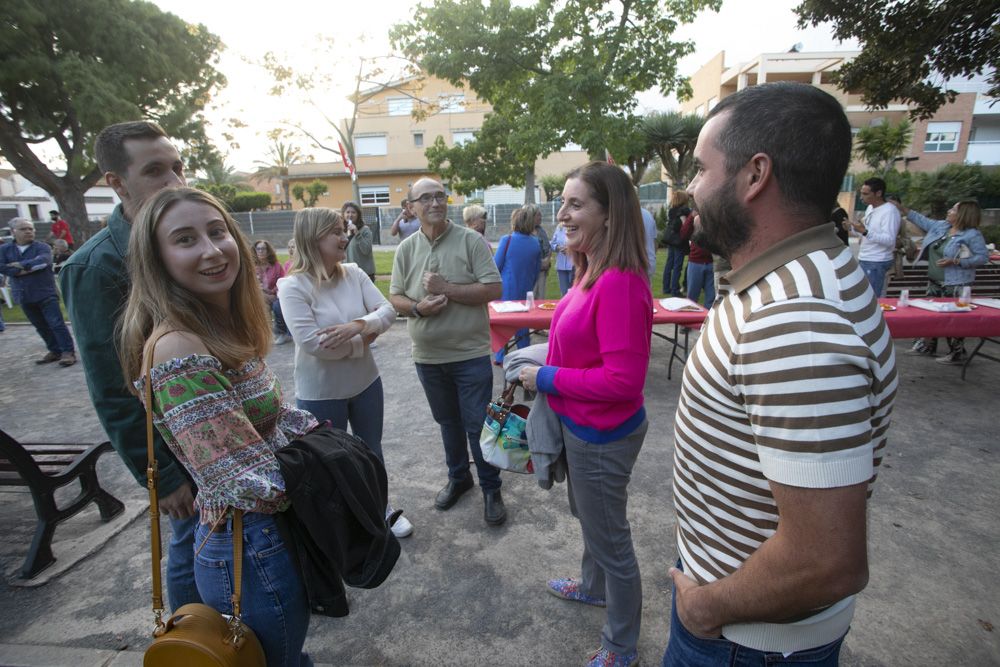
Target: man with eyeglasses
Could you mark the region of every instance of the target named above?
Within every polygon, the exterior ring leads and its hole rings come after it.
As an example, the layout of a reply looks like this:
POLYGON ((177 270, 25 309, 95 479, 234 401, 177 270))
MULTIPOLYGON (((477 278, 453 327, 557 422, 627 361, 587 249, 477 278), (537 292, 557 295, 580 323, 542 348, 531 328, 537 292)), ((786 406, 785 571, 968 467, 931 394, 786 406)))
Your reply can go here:
POLYGON ((862 201, 868 205, 862 222, 854 222, 851 227, 862 236, 858 261, 876 296, 885 296, 887 273, 894 266, 896 242, 901 222, 900 213, 891 202, 887 202, 884 196, 886 187, 885 181, 880 178, 870 178, 863 183, 860 193, 862 201))
POLYGON ((435 505, 441 511, 451 508, 463 494, 474 486, 469 464, 470 449, 484 496, 484 519, 488 525, 501 525, 507 518, 501 494, 499 470, 484 461, 478 444, 493 385, 487 303, 502 296, 501 275, 476 231, 453 223, 447 219, 447 195, 442 184, 426 177, 413 184, 408 195, 410 205, 420 222, 420 230, 401 242, 395 254, 390 287, 390 302, 398 312, 408 317, 408 328, 412 341, 412 356, 434 419, 440 426, 448 469, 448 482, 436 496, 435 505))

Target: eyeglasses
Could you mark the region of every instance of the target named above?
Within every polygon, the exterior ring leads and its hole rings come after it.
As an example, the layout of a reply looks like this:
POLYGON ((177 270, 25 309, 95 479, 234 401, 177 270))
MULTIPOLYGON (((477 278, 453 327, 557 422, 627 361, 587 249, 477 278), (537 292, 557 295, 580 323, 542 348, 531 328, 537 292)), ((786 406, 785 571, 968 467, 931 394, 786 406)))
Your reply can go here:
POLYGON ((439 203, 446 203, 448 196, 445 192, 438 192, 436 193, 426 193, 417 198, 408 200, 411 203, 416 203, 418 202, 423 205, 428 205, 432 203, 432 201, 439 203))

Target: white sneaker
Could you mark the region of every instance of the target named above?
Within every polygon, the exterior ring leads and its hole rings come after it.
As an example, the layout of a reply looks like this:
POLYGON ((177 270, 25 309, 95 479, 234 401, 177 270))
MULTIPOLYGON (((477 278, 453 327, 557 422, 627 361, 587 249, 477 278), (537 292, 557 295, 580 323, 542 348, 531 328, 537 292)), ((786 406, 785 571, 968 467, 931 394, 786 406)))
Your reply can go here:
POLYGON ((410 536, 414 529, 412 524, 402 513, 390 527, 393 534, 398 538, 404 538, 410 536))
POLYGON ((278 346, 286 344, 292 340, 289 334, 282 333, 277 335, 274 340, 274 345, 278 346))

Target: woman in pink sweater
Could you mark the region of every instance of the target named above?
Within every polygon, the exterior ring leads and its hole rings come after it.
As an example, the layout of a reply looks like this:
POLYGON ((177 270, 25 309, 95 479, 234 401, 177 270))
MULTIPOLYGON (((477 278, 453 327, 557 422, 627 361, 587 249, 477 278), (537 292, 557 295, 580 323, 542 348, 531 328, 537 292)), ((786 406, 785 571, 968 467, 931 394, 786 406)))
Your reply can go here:
POLYGON ((627 517, 627 486, 647 429, 643 391, 649 361, 652 320, 652 297, 648 282, 643 227, 639 202, 628 177, 620 168, 601 162, 592 162, 568 174, 558 218, 566 230, 566 244, 576 267, 576 281, 554 312, 546 366, 523 369, 519 378, 528 389, 537 389, 561 420, 571 513, 579 519, 583 535, 582 577, 549 580, 547 591, 566 600, 607 607, 607 620, 602 631, 601 647, 590 659, 589 665, 624 667, 636 664, 642 602, 641 581, 627 517))

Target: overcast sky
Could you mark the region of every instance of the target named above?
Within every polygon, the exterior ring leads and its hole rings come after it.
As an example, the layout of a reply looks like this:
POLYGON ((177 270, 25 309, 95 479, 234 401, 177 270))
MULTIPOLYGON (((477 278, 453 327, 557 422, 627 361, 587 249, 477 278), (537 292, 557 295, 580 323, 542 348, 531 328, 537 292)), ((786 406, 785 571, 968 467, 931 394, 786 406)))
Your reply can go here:
MULTIPOLYGON (((318 3, 313 0, 284 0, 278 3, 252 4, 234 0, 153 0, 159 7, 193 23, 202 23, 221 38, 227 47, 218 66, 229 82, 215 97, 209 111, 210 135, 224 153, 228 153, 227 162, 241 170, 252 171, 255 160, 264 159, 267 145, 266 133, 291 121, 302 124, 320 137, 332 136, 320 114, 307 102, 293 98, 278 99, 267 94, 271 80, 257 64, 267 51, 277 52, 282 60, 304 71, 320 70, 334 74, 335 84, 328 89, 314 91, 312 100, 336 121, 351 112, 344 98, 352 89, 358 55, 372 56, 389 54, 388 31, 392 25, 408 18, 415 3, 410 0, 371 0, 318 3), (338 55, 334 60, 317 58, 317 36, 332 38, 338 55), (233 130, 226 120, 238 117, 247 127, 233 130), (231 133, 240 147, 231 147, 222 133, 231 133)), ((720 13, 703 12, 694 23, 679 28, 678 37, 695 40, 695 52, 680 62, 680 71, 689 76, 721 50, 726 50, 726 65, 732 65, 763 52, 782 52, 801 42, 805 51, 855 48, 854 44, 837 44, 827 26, 798 31, 793 10, 800 0, 771 0, 751 3, 744 0, 724 0, 720 13)), ((652 91, 639 95, 641 111, 676 109, 676 102, 652 91)), ((332 154, 308 145, 309 141, 301 136, 292 140, 321 162, 336 159, 332 154)))

